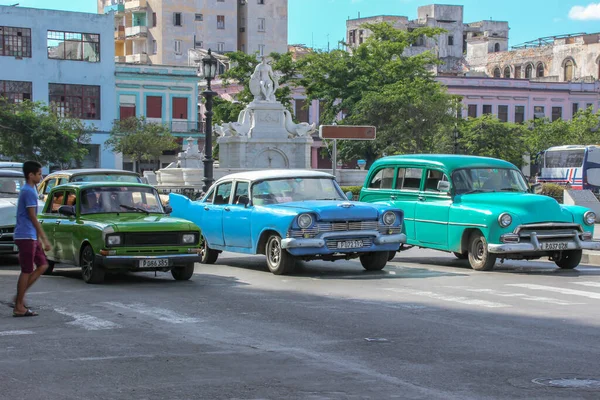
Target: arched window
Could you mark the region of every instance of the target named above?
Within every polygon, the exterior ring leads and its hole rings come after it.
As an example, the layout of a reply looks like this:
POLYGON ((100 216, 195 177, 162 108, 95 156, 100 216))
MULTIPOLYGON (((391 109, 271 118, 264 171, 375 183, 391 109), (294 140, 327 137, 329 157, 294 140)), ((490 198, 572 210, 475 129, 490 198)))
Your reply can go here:
POLYGON ((540 62, 537 66, 536 75, 538 77, 544 77, 544 65, 541 63, 540 62))
POLYGON ((501 73, 500 68, 495 68, 493 72, 493 76, 496 78, 500 78, 501 77, 501 73))
POLYGON ((510 67, 505 67, 504 70, 504 78, 510 78, 511 72, 510 67))
POLYGON ((526 66, 525 73, 525 78, 527 79, 531 79, 532 77, 533 68, 531 64, 529 64, 526 66))
POLYGON ((573 79, 574 65, 572 60, 567 60, 564 64, 564 81, 570 81, 573 79))
POLYGON ((499 52, 500 50, 500 45, 499 43, 495 43, 494 48, 494 52, 499 52))

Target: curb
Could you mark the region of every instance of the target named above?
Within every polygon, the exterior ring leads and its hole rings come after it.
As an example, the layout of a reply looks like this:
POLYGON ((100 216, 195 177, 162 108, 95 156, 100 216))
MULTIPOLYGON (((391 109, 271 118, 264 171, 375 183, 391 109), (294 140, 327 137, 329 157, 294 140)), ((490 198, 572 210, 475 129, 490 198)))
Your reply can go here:
POLYGON ((590 264, 600 266, 600 251, 598 251, 584 250, 583 253, 581 261, 582 264, 590 264))

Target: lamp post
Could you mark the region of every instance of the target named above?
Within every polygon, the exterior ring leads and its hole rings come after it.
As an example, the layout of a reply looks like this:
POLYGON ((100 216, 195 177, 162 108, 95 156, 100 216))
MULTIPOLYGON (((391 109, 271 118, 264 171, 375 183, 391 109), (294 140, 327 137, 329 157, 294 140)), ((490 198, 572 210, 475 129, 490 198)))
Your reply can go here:
POLYGON ((453 143, 454 145, 453 154, 458 154, 458 150, 459 144, 458 146, 459 133, 456 122, 455 124, 453 134, 453 143))
POLYGON ((210 48, 208 51, 208 55, 202 59, 203 75, 207 82, 207 89, 202 94, 206 100, 205 125, 205 140, 203 164, 204 164, 204 174, 202 191, 206 193, 214 181, 213 176, 213 167, 214 161, 212 157, 212 118, 213 114, 212 107, 212 99, 217 94, 211 90, 211 80, 215 78, 217 71, 217 62, 216 58, 212 56, 210 48))

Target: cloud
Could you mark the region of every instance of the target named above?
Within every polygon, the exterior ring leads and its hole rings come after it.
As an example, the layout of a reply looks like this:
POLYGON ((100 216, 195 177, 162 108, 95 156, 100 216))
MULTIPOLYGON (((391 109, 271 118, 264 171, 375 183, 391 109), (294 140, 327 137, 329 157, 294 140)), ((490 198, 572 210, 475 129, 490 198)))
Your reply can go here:
POLYGON ((586 6, 573 6, 569 12, 569 18, 573 20, 600 20, 600 3, 592 3, 586 6))

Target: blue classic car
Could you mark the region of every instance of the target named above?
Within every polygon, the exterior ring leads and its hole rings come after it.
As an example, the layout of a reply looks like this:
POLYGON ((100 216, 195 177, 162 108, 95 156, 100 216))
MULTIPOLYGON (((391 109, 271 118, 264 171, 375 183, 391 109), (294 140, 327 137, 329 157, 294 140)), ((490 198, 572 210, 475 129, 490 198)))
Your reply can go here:
POLYGON ((280 275, 292 272, 296 259, 309 260, 319 259, 328 260, 359 258, 365 270, 380 270, 386 266, 390 252, 396 251, 406 238, 402 232, 403 212, 384 203, 372 204, 348 201, 332 175, 325 173, 307 170, 265 170, 232 174, 217 180, 202 200, 193 201, 181 195, 170 193, 170 204, 173 210, 172 215, 190 220, 200 227, 204 240, 202 262, 208 264, 215 263, 220 252, 225 251, 252 254, 265 254, 270 272, 280 275))

